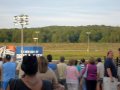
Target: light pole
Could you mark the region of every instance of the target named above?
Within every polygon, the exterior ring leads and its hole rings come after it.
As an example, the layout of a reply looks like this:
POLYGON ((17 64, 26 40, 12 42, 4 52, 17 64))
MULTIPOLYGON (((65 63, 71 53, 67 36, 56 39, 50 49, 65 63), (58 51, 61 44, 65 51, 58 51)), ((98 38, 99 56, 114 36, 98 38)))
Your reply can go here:
MULTIPOLYGON (((33 39, 35 43, 35 46, 38 46, 36 44, 37 44, 38 38, 33 38, 33 39)), ((35 55, 36 53, 36 47, 35 48, 35 55)))
POLYGON ((87 52, 91 51, 89 49, 91 48, 89 47, 90 41, 90 36, 91 32, 86 32, 86 33, 88 36, 88 41, 87 52))
POLYGON ((39 41, 38 34, 39 36, 39 31, 34 32, 37 34, 37 48, 38 46, 38 39, 39 41))
POLYGON ((28 25, 28 15, 27 15, 21 14, 23 15, 14 16, 14 20, 15 20, 14 24, 20 24, 21 26, 21 60, 23 57, 23 46, 24 38, 23 33, 24 25, 28 25))
MULTIPOLYGON (((38 43, 38 38, 33 38, 34 42, 38 44, 37 41, 38 43)), ((37 46, 37 45, 36 44, 36 46, 37 46)))

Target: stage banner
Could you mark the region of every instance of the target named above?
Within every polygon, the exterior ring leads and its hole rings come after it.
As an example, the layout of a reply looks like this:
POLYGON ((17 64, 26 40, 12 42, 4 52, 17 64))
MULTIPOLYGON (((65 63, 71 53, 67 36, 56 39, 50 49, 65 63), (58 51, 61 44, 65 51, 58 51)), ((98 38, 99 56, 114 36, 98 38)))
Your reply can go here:
MULTIPOLYGON (((43 48, 38 46, 24 46, 23 49, 23 56, 26 55, 32 55, 30 54, 35 55, 38 56, 36 57, 42 56, 43 52, 43 48)), ((21 46, 17 46, 16 49, 16 58, 17 60, 21 60, 22 56, 21 51, 21 46)))

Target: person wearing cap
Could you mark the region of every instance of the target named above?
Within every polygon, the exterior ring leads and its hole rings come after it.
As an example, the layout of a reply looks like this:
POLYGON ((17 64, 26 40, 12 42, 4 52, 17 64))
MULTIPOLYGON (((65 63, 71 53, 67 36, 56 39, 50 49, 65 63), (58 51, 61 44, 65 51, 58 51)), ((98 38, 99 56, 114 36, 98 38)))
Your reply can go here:
POLYGON ((2 86, 3 90, 7 90, 6 89, 8 85, 8 83, 11 78, 15 78, 16 76, 16 63, 14 62, 9 61, 11 60, 11 56, 8 54, 7 54, 4 59, 5 62, 2 66, 2 80, 3 82, 2 86))

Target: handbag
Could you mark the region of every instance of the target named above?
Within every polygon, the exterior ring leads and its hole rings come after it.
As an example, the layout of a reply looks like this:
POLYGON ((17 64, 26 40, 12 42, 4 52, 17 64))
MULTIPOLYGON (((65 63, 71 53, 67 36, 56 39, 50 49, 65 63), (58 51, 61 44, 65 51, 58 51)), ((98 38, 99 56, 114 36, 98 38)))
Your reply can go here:
POLYGON ((83 75, 84 78, 87 78, 88 66, 87 64, 86 69, 83 75))

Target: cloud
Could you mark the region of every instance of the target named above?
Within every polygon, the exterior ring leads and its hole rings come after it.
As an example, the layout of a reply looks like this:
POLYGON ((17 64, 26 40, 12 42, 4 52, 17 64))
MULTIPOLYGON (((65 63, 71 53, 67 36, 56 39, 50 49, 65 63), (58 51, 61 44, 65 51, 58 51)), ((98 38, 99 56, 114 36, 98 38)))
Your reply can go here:
POLYGON ((45 27, 45 23, 47 25, 73 25, 71 26, 78 25, 90 25, 94 24, 92 25, 96 24, 101 25, 103 24, 108 25, 115 25, 115 26, 119 25, 120 21, 116 21, 119 17, 120 13, 119 12, 115 12, 115 13, 110 12, 108 13, 104 14, 106 15, 100 14, 93 14, 89 13, 91 14, 87 14, 83 13, 81 14, 65 15, 65 13, 63 17, 62 15, 60 16, 35 16, 31 17, 30 23, 31 22, 35 23, 39 22, 39 25, 44 25, 45 27))
POLYGON ((12 27, 13 25, 13 17, 16 15, 22 14, 26 14, 29 15, 29 25, 30 27, 50 25, 80 25, 96 24, 115 25, 120 25, 120 17, 119 19, 120 14, 120 10, 119 3, 120 1, 116 0, 35 0, 37 1, 31 0, 25 0, 24 2, 13 0, 7 1, 3 0, 5 1, 0 1, 0 20, 3 22, 0 22, 0 27, 12 27))

